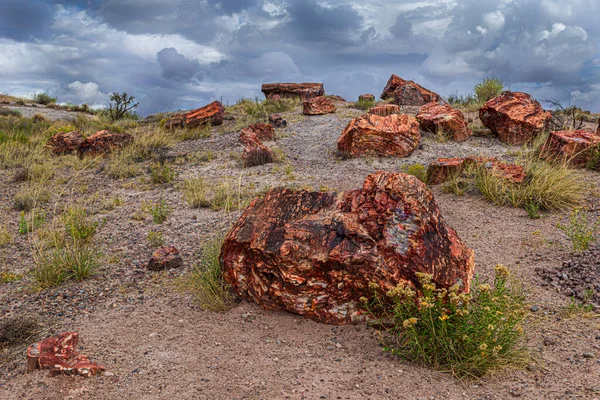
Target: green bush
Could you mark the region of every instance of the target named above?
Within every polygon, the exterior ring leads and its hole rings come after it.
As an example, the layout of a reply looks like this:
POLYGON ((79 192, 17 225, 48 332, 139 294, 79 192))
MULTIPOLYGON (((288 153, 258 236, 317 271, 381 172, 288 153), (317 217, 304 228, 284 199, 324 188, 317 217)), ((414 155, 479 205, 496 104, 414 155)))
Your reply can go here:
POLYGON ((502 81, 496 78, 492 77, 493 78, 487 78, 485 79, 474 87, 475 97, 478 103, 483 104, 493 98, 498 96, 505 90, 504 85, 502 81))
POLYGON ((92 248, 83 244, 76 242, 67 246, 52 249, 47 252, 39 254, 37 258, 33 269, 32 274, 41 289, 59 285, 70 280, 74 280, 81 281, 91 276, 97 269, 99 262, 100 254, 92 248))
POLYGON ((402 168, 402 172, 406 173, 406 174, 414 176, 424 183, 426 182, 426 168, 424 165, 420 164, 414 164, 410 165, 404 165, 402 168))
POLYGON ((77 241, 88 241, 96 232, 101 223, 97 221, 93 221, 90 217, 86 209, 79 207, 70 207, 64 215, 64 221, 66 232, 71 238, 77 241))
POLYGON ((161 224, 166 221, 172 210, 171 207, 169 207, 164 199, 162 199, 157 203, 144 203, 142 206, 143 211, 147 212, 152 216, 154 224, 161 224))
POLYGON ((575 208, 570 214, 568 224, 557 224, 557 227, 564 232, 567 237, 572 241, 573 250, 577 252, 587 250, 597 237, 600 226, 600 219, 598 218, 591 220, 590 216, 586 210, 575 208))
POLYGON ((172 182, 176 175, 176 173, 173 169, 169 164, 153 164, 150 169, 150 174, 153 184, 164 184, 172 182))
POLYGON ((375 294, 371 300, 362 299, 373 316, 390 322, 391 326, 383 338, 384 349, 410 362, 418 362, 461 378, 478 378, 491 371, 510 366, 524 366, 530 360, 525 344, 523 326, 526 313, 518 282, 511 280, 506 266, 497 265, 493 285, 475 279, 470 294, 460 293, 458 284, 448 290, 437 288, 429 274, 418 273, 419 284, 416 288, 401 284, 386 293, 381 293, 376 284, 371 284, 375 294))
POLYGON ((186 286, 195 296, 203 309, 214 311, 225 311, 231 308, 234 302, 234 298, 231 292, 228 284, 224 281, 219 259, 220 250, 223 244, 223 237, 217 236, 203 245, 201 249, 201 260, 200 264, 194 267, 187 279, 186 286))
POLYGON ((56 103, 57 99, 56 97, 53 97, 45 93, 38 93, 34 94, 32 99, 35 103, 45 105, 56 103))
POLYGON ((376 105, 376 101, 360 100, 358 101, 350 104, 350 107, 353 108, 363 110, 368 110, 376 105))
POLYGON ((156 248, 156 247, 160 247, 164 245, 164 240, 162 232, 150 231, 149 231, 147 235, 147 240, 150 246, 156 248))

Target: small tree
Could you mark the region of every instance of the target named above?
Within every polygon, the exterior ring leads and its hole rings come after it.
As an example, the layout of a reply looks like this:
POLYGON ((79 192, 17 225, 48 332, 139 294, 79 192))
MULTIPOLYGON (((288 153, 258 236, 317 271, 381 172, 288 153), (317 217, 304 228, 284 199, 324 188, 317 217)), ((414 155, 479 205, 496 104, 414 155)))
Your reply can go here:
POLYGON ((485 103, 493 98, 498 96, 505 90, 503 82, 497 78, 487 78, 485 79, 474 87, 475 97, 479 103, 485 103))
POLYGON ((139 102, 135 103, 135 96, 128 96, 128 94, 124 92, 124 93, 113 92, 110 96, 109 111, 110 116, 114 120, 119 120, 123 118, 127 113, 139 106, 139 102))

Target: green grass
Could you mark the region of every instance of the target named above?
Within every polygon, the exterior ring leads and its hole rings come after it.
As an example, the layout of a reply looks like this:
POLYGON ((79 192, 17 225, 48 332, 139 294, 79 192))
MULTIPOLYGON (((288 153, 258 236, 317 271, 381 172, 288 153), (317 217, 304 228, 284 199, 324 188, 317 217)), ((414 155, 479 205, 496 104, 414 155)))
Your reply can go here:
POLYGON ((154 184, 164 184, 172 182, 176 176, 176 173, 170 165, 165 163, 166 164, 155 163, 150 168, 150 175, 151 179, 154 184))
POLYGON ((156 203, 152 203, 144 202, 142 205, 142 211, 149 213, 152 217, 154 224, 161 224, 165 222, 172 211, 171 207, 167 205, 165 199, 161 199, 156 203))
POLYGON ((80 281, 88 278, 94 274, 98 267, 101 254, 91 247, 80 243, 75 242, 62 247, 45 250, 40 251, 35 260, 35 265, 32 271, 32 276, 36 281, 40 289, 56 286, 72 280, 80 281))
POLYGON ((216 211, 223 210, 227 212, 239 209, 245 207, 248 202, 248 197, 245 192, 241 189, 240 183, 236 184, 230 179, 222 179, 216 182, 199 177, 188 179, 183 182, 183 189, 184 197, 191 208, 210 208, 216 211))
POLYGON ((414 164, 410 165, 406 165, 402 166, 402 172, 406 174, 414 176, 424 183, 426 182, 426 173, 427 171, 425 166, 421 164, 414 164))
POLYGON ((57 99, 56 97, 53 97, 45 93, 35 93, 32 97, 32 99, 35 103, 45 105, 56 103, 57 99))
POLYGON ((524 367, 530 359, 525 343, 524 325, 526 315, 523 296, 519 282, 511 279, 506 267, 498 265, 493 283, 488 284, 475 279, 470 294, 459 293, 458 284, 448 290, 437 288, 428 274, 418 274, 419 284, 416 288, 402 284, 386 293, 379 293, 378 285, 372 285, 376 295, 370 300, 362 298, 373 316, 389 321, 391 325, 383 339, 384 349, 405 360, 423 364, 438 370, 450 373, 459 378, 478 378, 492 371, 510 367, 524 367))
POLYGON ((570 213, 567 224, 557 224, 557 227, 571 240, 573 251, 580 252, 589 249, 590 245, 596 240, 600 226, 600 219, 592 216, 584 209, 576 208, 570 213))
POLYGON ((220 250, 223 243, 223 237, 217 236, 204 244, 201 249, 201 260, 199 264, 194 267, 185 282, 185 287, 194 294, 203 309, 213 311, 226 311, 231 308, 234 303, 234 298, 231 292, 228 284, 224 281, 219 259, 220 250))
POLYGON ((81 207, 70 207, 63 216, 66 234, 76 241, 88 242, 96 233, 97 229, 101 226, 101 222, 93 220, 87 210, 81 207))
POLYGON ((160 247, 164 245, 164 238, 162 232, 153 231, 149 231, 147 235, 147 240, 150 246, 154 248, 160 247))
POLYGON ((359 100, 359 101, 352 103, 351 102, 348 107, 362 110, 368 110, 376 105, 376 102, 374 101, 359 100))

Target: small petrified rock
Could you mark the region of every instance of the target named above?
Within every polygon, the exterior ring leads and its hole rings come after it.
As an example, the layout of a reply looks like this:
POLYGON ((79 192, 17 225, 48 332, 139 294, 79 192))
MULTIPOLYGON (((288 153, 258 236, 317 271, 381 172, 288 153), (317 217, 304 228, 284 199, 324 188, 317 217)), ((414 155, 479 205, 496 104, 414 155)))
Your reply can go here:
POLYGON ((368 113, 377 115, 381 116, 385 116, 393 114, 398 114, 402 111, 398 105, 390 104, 386 104, 384 105, 376 106, 370 109, 369 109, 368 113))
POLYGON ((264 83, 261 89, 266 98, 273 95, 278 95, 282 98, 295 98, 306 99, 320 96, 324 96, 325 92, 322 83, 264 83))
POLYGON ((259 140, 258 139, 255 134, 251 135, 244 136, 245 143, 246 145, 243 151, 242 155, 242 159, 244 167, 250 167, 262 165, 272 163, 274 158, 272 151, 259 140))
POLYGON ((275 140, 275 130, 273 126, 269 124, 259 123, 255 124, 252 124, 245 128, 241 130, 240 135, 240 142, 247 144, 248 140, 247 138, 257 139, 261 141, 270 141, 275 140))
POLYGON ((179 114, 172 117, 166 122, 165 126, 167 129, 184 128, 190 128, 202 126, 209 124, 215 126, 223 124, 225 111, 223 106, 219 101, 215 101, 205 106, 197 109, 196 109, 184 114, 179 114))
POLYGON ((569 162, 572 166, 585 167, 589 163, 592 158, 594 151, 600 148, 600 134, 584 130, 577 130, 575 131, 563 131, 551 132, 546 142, 542 148, 541 156, 548 159, 554 159, 569 162))
POLYGON ((375 96, 372 94, 362 94, 358 96, 358 101, 361 102, 374 102, 375 100, 375 96))
POLYGON ((526 93, 518 92, 503 92, 501 95, 488 101, 479 111, 480 119, 483 125, 490 129, 493 133, 497 135, 499 140, 507 144, 520 145, 529 142, 539 134, 545 130, 552 115, 543 109, 539 102, 530 95, 526 93))
POLYGON ((326 97, 322 96, 312 98, 308 99, 303 102, 303 114, 308 115, 321 115, 331 113, 335 113, 337 109, 333 101, 326 97))
POLYGON ((435 185, 443 183, 449 180, 454 175, 459 174, 463 171, 465 163, 465 158, 438 158, 436 161, 432 162, 428 165, 426 179, 426 183, 429 185, 435 185))
POLYGON ((334 101, 343 102, 347 102, 346 99, 338 95, 327 95, 328 98, 334 101))
POLYGON ((442 217, 432 192, 416 178, 402 173, 378 172, 367 177, 362 188, 337 194, 331 193, 274 189, 263 197, 254 199, 227 235, 219 256, 224 278, 242 298, 255 302, 270 310, 285 310, 306 316, 320 322, 340 324, 362 321, 367 314, 361 306, 360 298, 373 296, 373 283, 384 293, 401 283, 413 285, 417 282, 417 271, 432 274, 436 287, 447 288, 459 283, 461 290, 468 291, 474 268, 474 255, 442 217))
POLYGON ((93 376, 104 370, 104 367, 98 365, 94 362, 91 362, 87 356, 80 354, 76 351, 78 340, 78 333, 74 332, 65 332, 55 337, 51 337, 30 345, 27 351, 28 372, 32 372, 36 369, 49 369, 52 377, 60 374, 71 375, 79 375, 87 377, 93 376))
POLYGON ((418 146, 420 141, 419 124, 414 117, 407 115, 394 114, 386 116, 382 116, 371 114, 366 114, 350 121, 338 141, 338 151, 350 157, 358 157, 364 154, 374 154, 379 156, 408 157, 418 146))
POLYGON ((103 130, 95 133, 85 139, 79 146, 77 150, 79 157, 105 155, 116 149, 122 148, 133 140, 132 134, 124 133, 114 133, 107 130, 103 130))
POLYGON ((55 155, 62 155, 71 154, 77 150, 84 140, 82 133, 79 131, 73 131, 71 132, 61 132, 57 133, 50 138, 45 147, 50 148, 55 155))
POLYGON ((456 142, 463 142, 470 138, 473 133, 465 119, 463 113, 447 104, 441 104, 437 102, 430 102, 421 107, 416 117, 420 124, 422 129, 434 133, 440 132, 456 142))
POLYGON ((526 175, 523 166, 516 164, 504 163, 497 161, 490 161, 485 164, 485 168, 489 170, 493 174, 497 176, 505 179, 512 183, 519 184, 525 181, 526 175))
POLYGON ((271 114, 273 115, 269 115, 268 120, 269 120, 269 124, 276 128, 283 128, 287 126, 287 121, 282 118, 279 114, 271 114))
POLYGON ((154 271, 166 270, 181 267, 183 262, 179 252, 175 247, 170 246, 166 247, 162 247, 156 250, 152 255, 147 265, 147 269, 154 271))
POLYGON ((406 83, 406 81, 398 76, 394 74, 392 74, 387 83, 380 97, 381 99, 386 100, 394 98, 394 91, 400 86, 406 83))

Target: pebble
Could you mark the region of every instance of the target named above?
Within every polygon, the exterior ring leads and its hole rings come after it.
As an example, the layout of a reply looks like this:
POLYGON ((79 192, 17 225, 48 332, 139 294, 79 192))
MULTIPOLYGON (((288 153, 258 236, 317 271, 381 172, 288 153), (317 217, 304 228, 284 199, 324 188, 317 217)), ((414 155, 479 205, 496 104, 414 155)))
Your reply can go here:
POLYGON ((590 359, 594 358, 594 354, 590 352, 587 352, 582 354, 584 358, 590 359))
POLYGON ((536 305, 532 305, 534 306, 531 306, 530 310, 533 312, 538 312, 540 309, 540 307, 536 305))

